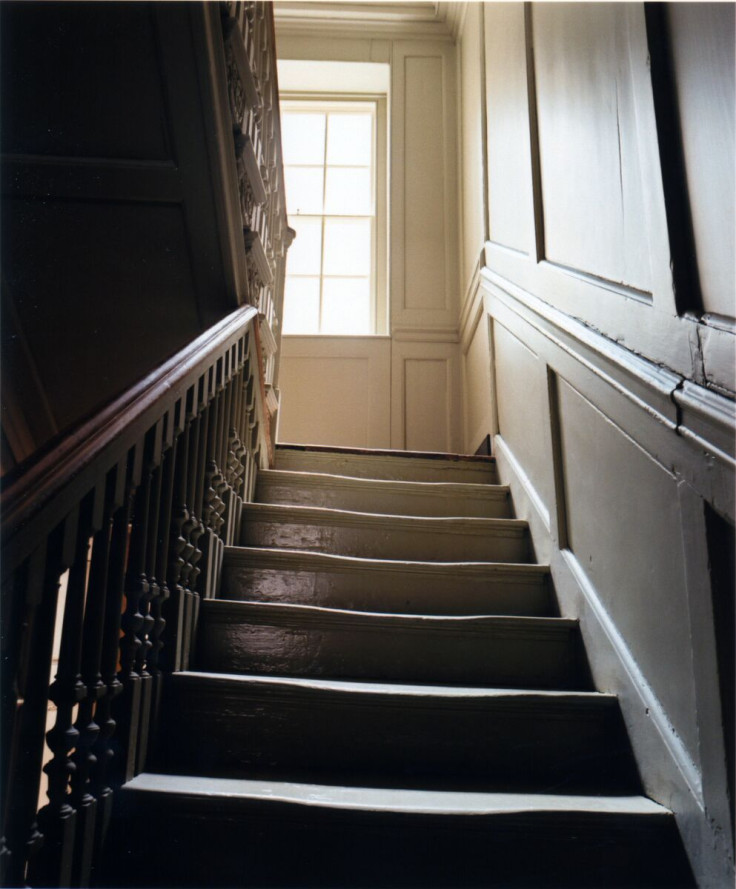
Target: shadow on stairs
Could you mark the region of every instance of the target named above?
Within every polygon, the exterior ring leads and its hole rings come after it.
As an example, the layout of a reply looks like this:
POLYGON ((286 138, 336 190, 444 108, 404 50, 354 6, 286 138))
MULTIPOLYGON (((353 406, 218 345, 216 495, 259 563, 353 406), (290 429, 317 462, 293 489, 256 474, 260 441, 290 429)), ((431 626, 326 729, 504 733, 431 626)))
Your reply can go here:
POLYGON ((641 887, 682 887, 694 885, 671 812, 644 796, 616 698, 593 689, 576 621, 558 616, 547 567, 535 564, 527 524, 513 518, 508 489, 498 484, 493 459, 281 447, 273 470, 260 472, 256 503, 246 508, 242 546, 227 550, 219 599, 201 602, 196 670, 171 675, 164 694, 164 732, 150 770, 124 785, 114 823, 107 886, 378 887, 641 887))

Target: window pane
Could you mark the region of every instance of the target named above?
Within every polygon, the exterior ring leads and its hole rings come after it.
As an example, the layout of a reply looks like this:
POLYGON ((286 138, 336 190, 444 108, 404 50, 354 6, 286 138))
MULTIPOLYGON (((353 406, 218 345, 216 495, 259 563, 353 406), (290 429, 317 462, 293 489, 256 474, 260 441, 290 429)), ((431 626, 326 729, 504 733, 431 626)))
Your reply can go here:
POLYGON ((296 232, 296 237, 287 254, 287 275, 319 275, 321 270, 322 226, 321 218, 289 217, 289 224, 296 232))
POLYGON ((284 164, 313 164, 322 165, 324 161, 325 115, 321 113, 303 113, 283 112, 282 117, 282 136, 284 164))
POLYGON ((285 167, 285 181, 288 215, 309 214, 317 214, 322 213, 323 192, 323 168, 305 168, 285 167))
POLYGON ((325 250, 323 275, 370 275, 371 267, 371 221, 367 219, 335 219, 327 218, 325 222, 325 250))
POLYGON ((352 169, 328 168, 325 204, 325 213, 332 214, 370 214, 372 209, 370 169, 352 169))
POLYGON ((370 324, 369 279, 325 278, 323 285, 323 311, 321 332, 325 334, 340 334, 367 335, 371 333, 370 324))
POLYGON ((318 277, 310 278, 287 278, 285 283, 283 321, 283 332, 289 334, 314 334, 319 333, 319 295, 320 285, 318 277))
POLYGON ((370 166, 372 151, 372 115, 368 113, 357 114, 330 114, 328 120, 327 164, 348 165, 363 165, 370 166))

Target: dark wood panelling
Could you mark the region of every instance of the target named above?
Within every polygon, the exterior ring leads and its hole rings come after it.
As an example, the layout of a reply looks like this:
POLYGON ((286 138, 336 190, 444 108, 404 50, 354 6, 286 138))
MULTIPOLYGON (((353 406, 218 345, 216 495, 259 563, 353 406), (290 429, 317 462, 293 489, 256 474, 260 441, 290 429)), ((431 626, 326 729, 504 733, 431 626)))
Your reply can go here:
POLYGON ((3 3, 2 33, 3 129, 3 152, 52 156, 167 160, 172 156, 167 132, 164 93, 157 55, 157 39, 150 3, 3 3))
MULTIPOLYGON (((4 271, 20 324, 58 428, 63 429, 127 385, 193 337, 199 328, 182 207, 19 199, 5 199, 2 254, 10 259, 4 271)), ((16 368, 10 367, 11 385, 16 368)))
POLYGON ((221 203, 238 188, 221 171, 211 146, 231 139, 229 121, 213 121, 212 107, 219 101, 227 109, 218 8, 192 3, 11 3, 2 5, 3 159, 2 163, 4 302, 11 304, 23 349, 3 353, 4 403, 17 408, 12 419, 7 409, 2 422, 29 431, 14 459, 21 460, 55 433, 67 428, 135 382, 198 333, 237 306, 236 288, 226 257, 244 247, 227 240, 223 230, 221 203), (27 367, 34 367, 34 398, 27 398, 27 367), (201 37, 203 19, 221 43, 201 37), (45 425, 36 422, 42 408, 50 419, 45 425))

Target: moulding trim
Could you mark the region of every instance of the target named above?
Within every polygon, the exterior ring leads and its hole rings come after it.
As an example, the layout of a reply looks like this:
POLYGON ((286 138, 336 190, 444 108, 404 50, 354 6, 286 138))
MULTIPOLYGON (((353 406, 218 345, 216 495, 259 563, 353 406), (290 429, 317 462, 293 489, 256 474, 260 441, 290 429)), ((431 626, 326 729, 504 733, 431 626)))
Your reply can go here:
POLYGON ((436 342, 459 343, 459 333, 457 327, 452 326, 434 327, 407 327, 395 326, 392 330, 392 339, 397 341, 414 342, 436 342))
POLYGON ((676 390, 673 395, 675 401, 682 411, 681 421, 678 427, 679 432, 709 451, 718 450, 720 456, 730 464, 736 468, 736 403, 713 391, 686 380, 682 384, 682 388, 676 390))

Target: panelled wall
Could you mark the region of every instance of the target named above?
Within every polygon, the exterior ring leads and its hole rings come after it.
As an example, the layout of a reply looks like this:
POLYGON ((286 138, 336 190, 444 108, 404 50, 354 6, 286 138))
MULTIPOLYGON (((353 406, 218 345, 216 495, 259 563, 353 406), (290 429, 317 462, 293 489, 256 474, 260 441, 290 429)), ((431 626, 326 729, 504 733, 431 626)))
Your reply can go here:
POLYGON ((389 251, 390 321, 388 337, 283 337, 280 376, 282 404, 278 437, 280 441, 414 450, 457 451, 462 448, 461 369, 458 330, 459 314, 456 141, 457 95, 455 49, 448 32, 423 39, 381 35, 364 28, 359 38, 339 34, 318 37, 292 30, 282 22, 276 31, 280 59, 389 63, 392 69, 389 103, 389 251))
POLYGON ((461 335, 465 404, 465 451, 473 451, 487 433, 493 436, 501 477, 511 484, 518 514, 530 520, 539 557, 550 562, 563 613, 580 619, 598 688, 618 692, 646 788, 653 797, 674 808, 701 886, 732 886, 732 813, 728 796, 734 708, 728 685, 733 672, 733 578, 719 575, 718 566, 733 543, 734 501, 734 6, 689 3, 645 12, 644 4, 466 4, 458 45, 462 286, 461 335))

